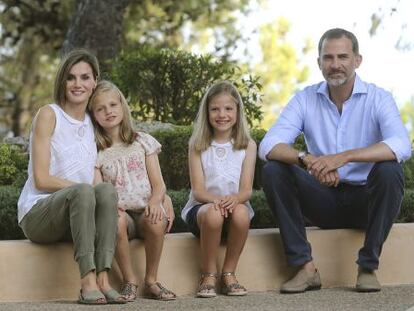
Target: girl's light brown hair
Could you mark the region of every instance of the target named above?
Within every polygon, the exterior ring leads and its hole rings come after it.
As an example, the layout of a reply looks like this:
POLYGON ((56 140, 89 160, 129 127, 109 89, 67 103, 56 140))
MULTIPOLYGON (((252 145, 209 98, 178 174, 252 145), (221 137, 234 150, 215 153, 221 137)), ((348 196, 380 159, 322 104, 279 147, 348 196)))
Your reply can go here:
POLYGON ((229 94, 234 100, 237 107, 237 117, 236 122, 232 129, 231 137, 233 140, 233 148, 238 150, 247 148, 250 138, 247 122, 244 113, 244 106, 240 95, 236 87, 230 81, 221 81, 212 85, 207 91, 201 100, 193 132, 189 142, 189 147, 199 152, 205 151, 211 144, 214 132, 209 120, 209 104, 214 97, 223 93, 229 94))
POLYGON ((117 86, 111 82, 106 80, 102 80, 97 84, 96 88, 89 101, 88 106, 88 110, 91 116, 94 127, 96 140, 97 144, 98 150, 103 150, 112 146, 113 143, 111 138, 103 128, 99 124, 96 120, 94 116, 93 109, 98 97, 99 96, 106 92, 112 91, 116 93, 119 97, 123 113, 123 118, 120 124, 120 128, 119 132, 121 141, 128 145, 133 143, 137 135, 133 128, 132 119, 129 107, 127 102, 124 96, 117 86))
POLYGON ((54 87, 54 99, 56 104, 61 105, 65 102, 66 98, 66 84, 70 70, 76 64, 82 61, 88 63, 92 70, 94 77, 95 81, 98 81, 100 73, 98 60, 91 52, 85 49, 75 49, 65 55, 59 65, 55 80, 54 87))

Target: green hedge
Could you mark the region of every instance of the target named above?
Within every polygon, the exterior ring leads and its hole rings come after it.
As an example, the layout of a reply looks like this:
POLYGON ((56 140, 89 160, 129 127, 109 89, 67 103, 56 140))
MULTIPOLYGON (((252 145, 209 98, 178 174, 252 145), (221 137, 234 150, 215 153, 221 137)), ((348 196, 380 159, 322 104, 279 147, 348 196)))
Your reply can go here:
MULTIPOLYGON (((187 163, 188 142, 192 130, 192 126, 181 126, 171 130, 159 130, 151 134, 158 139, 163 146, 163 151, 160 155, 160 163, 165 181, 176 210, 177 220, 173 228, 174 232, 186 231, 185 225, 179 218, 179 211, 186 203, 190 186, 189 181, 187 163)), ((27 155, 20 153, 18 147, 4 144, 0 144, 0 239, 18 239, 23 238, 23 234, 17 223, 16 215, 17 211, 17 201, 22 187, 27 176, 27 155)), ((396 222, 414 222, 414 156, 403 165, 405 177, 405 194, 400 215, 396 222)), ((256 213, 252 223, 252 228, 260 228, 273 227, 273 222, 262 191, 254 191, 251 201, 256 213)), ((257 160, 254 183, 254 189, 261 189, 261 169, 263 164, 261 160, 257 160)), ((252 138, 259 144, 265 134, 265 130, 252 130, 252 138)), ((303 149, 304 143, 302 136, 297 140, 296 148, 303 149)))
POLYGON ((20 193, 20 188, 12 186, 0 186, 0 240, 16 239, 20 239, 24 238, 24 234, 18 225, 17 218, 17 203, 20 193))
MULTIPOLYGON (((0 186, 0 240, 15 239, 25 239, 22 230, 18 227, 17 220, 17 202, 21 189, 13 186, 0 186)), ((276 222, 273 217, 267 204, 263 191, 254 191, 250 201, 255 212, 255 217, 252 219, 251 228, 272 228, 276 226, 276 222)), ((173 202, 176 218, 171 232, 186 232, 187 228, 180 216, 181 210, 188 200, 189 190, 184 190, 176 191, 170 190, 168 192, 173 202)), ((404 198, 402 203, 401 212, 396 222, 414 222, 414 190, 406 190, 404 198)))
POLYGON ((27 179, 27 172, 28 158, 27 154, 22 153, 19 147, 15 145, 0 144, 0 185, 12 185, 18 187, 22 187, 27 179))
MULTIPOLYGON (((190 188, 188 172, 188 142, 192 132, 192 126, 178 126, 172 129, 166 129, 155 131, 151 133, 163 146, 162 151, 159 156, 160 164, 167 189, 177 190, 190 188)), ((13 185, 17 187, 22 187, 27 177, 27 155, 23 155, 19 153, 17 147, 4 144, 0 144, 0 185, 13 185)), ((405 188, 414 189, 414 157, 403 164, 405 179, 405 188)), ((261 190, 261 174, 263 163, 264 162, 257 158, 253 188, 257 190, 261 190)), ((265 135, 265 131, 261 129, 253 129, 251 132, 252 137, 258 145, 265 135)), ((305 149, 305 145, 303 136, 299 136, 294 147, 300 149, 305 149)))
POLYGON ((413 156, 407 161, 404 163, 403 168, 405 180, 405 188, 412 189, 414 189, 414 153, 413 151, 413 156))

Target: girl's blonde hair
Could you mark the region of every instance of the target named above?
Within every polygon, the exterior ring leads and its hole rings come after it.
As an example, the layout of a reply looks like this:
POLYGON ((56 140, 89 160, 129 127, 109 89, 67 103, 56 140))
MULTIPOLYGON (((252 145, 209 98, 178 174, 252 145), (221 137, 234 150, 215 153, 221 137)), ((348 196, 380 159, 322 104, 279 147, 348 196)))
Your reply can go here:
POLYGON ((192 135, 189 142, 189 147, 199 152, 205 151, 211 144, 214 132, 209 120, 209 104, 215 96, 225 93, 231 95, 235 102, 237 107, 237 117, 236 122, 232 129, 231 137, 233 141, 233 148, 238 150, 247 148, 250 138, 247 122, 244 113, 244 106, 240 95, 236 87, 230 81, 220 81, 211 86, 201 100, 192 135))
POLYGON ((118 94, 122 109, 123 113, 123 118, 120 124, 120 137, 121 141, 129 145, 133 143, 137 135, 133 128, 132 119, 128 104, 124 96, 117 86, 111 82, 106 80, 103 80, 98 83, 94 92, 90 98, 88 104, 88 108, 94 127, 95 134, 98 150, 103 150, 112 146, 113 143, 112 140, 105 130, 102 128, 96 120, 93 113, 93 108, 96 102, 98 96, 104 93, 109 91, 113 91, 118 94))
POLYGON ((85 49, 75 49, 66 54, 61 61, 59 65, 55 79, 54 88, 54 99, 56 104, 61 105, 65 103, 66 97, 66 84, 68 79, 69 73, 72 67, 80 62, 85 62, 90 65, 92 70, 95 81, 99 79, 100 72, 99 68, 99 64, 97 59, 94 54, 89 51, 85 49))

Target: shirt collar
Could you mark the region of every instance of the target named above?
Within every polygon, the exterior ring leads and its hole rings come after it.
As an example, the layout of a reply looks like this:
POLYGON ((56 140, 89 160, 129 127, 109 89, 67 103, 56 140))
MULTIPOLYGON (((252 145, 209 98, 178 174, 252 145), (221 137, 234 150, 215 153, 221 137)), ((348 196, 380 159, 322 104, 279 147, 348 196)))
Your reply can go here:
POLYGON ((234 142, 232 138, 230 141, 223 143, 219 143, 213 140, 211 143, 212 146, 220 147, 231 146, 232 146, 232 145, 234 142))
MULTIPOLYGON (((367 88, 366 83, 363 82, 357 74, 355 74, 355 78, 353 90, 351 96, 351 97, 355 94, 363 94, 367 93, 367 88)), ((321 82, 317 90, 317 93, 324 95, 325 97, 329 99, 329 94, 328 85, 326 81, 322 82, 321 82)))

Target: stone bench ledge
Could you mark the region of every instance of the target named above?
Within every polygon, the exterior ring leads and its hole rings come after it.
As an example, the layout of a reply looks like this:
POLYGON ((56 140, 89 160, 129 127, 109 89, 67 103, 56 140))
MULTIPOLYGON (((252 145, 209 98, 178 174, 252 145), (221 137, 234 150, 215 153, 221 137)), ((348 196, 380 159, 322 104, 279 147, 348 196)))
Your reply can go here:
MULTIPOLYGON (((64 299, 69 300, 77 299, 80 287, 78 267, 73 258, 72 243, 59 243, 48 245, 39 245, 26 240, 0 241, 0 301, 30 301, 64 299)), ((295 271, 286 264, 278 229, 251 229, 236 272, 239 280, 249 291, 262 291, 278 289, 295 271)), ((364 231, 347 229, 331 230, 322 230, 314 228, 307 228, 308 238, 312 245, 314 259, 320 271, 323 287, 353 286, 356 279, 357 266, 355 262, 358 250, 363 245, 364 231)), ((166 235, 159 271, 159 281, 179 295, 194 295, 199 279, 199 241, 189 233, 176 233, 166 235)), ((395 224, 392 229, 382 253, 378 275, 380 281, 383 285, 414 284, 414 267, 412 263, 414 256, 414 224, 395 224)), ((130 241, 133 268, 141 284, 145 270, 145 255, 143 242, 139 240, 130 241)), ((115 263, 110 275, 114 287, 119 289, 120 281, 119 269, 115 263)), ((217 265, 220 269, 224 256, 224 247, 221 248, 217 265)))

